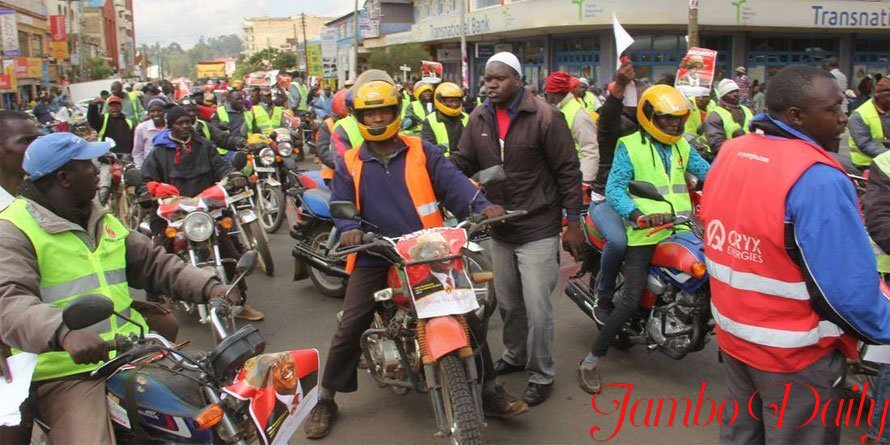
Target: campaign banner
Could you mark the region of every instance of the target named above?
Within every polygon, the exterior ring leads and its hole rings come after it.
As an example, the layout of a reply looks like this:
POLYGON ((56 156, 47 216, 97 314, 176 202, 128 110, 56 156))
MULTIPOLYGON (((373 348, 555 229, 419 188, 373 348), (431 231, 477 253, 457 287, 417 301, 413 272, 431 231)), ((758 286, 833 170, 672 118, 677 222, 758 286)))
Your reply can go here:
POLYGON ((710 95, 714 80, 716 65, 717 51, 704 48, 693 47, 689 49, 686 55, 681 62, 678 71, 675 82, 675 87, 689 97, 693 97, 710 95))
POLYGON ((17 89, 16 64, 14 59, 2 59, 2 76, 8 79, 10 87, 7 89, 13 90, 17 89))
POLYGON ((2 51, 4 56, 19 56, 19 46, 16 14, 14 10, 6 9, 0 9, 0 43, 2 43, 2 51))
POLYGON ((60 42, 67 41, 66 21, 64 15, 52 15, 49 17, 50 25, 50 36, 52 42, 60 42))
POLYGON ((307 56, 308 54, 307 71, 309 76, 323 77, 325 73, 323 68, 322 47, 320 44, 312 44, 307 46, 307 56))
POLYGON ((436 83, 441 82, 442 78, 443 69, 443 65, 441 63, 432 61, 425 61, 421 60, 421 73, 422 77, 421 81, 432 83, 436 83))
POLYGON ((66 60, 69 58, 68 43, 67 41, 50 41, 49 44, 50 53, 52 57, 58 60, 66 60))
POLYGON ((43 75, 43 62, 41 58, 21 57, 17 57, 15 60, 15 70, 17 78, 41 79, 43 75))

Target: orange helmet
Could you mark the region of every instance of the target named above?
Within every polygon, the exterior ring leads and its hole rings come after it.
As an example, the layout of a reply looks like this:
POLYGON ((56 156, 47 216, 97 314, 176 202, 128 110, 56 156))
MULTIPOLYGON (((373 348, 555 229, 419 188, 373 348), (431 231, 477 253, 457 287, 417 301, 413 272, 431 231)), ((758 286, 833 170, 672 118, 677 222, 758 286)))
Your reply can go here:
POLYGON ((666 85, 655 85, 645 90, 640 98, 637 109, 638 122, 645 131, 655 139, 663 143, 672 145, 678 142, 682 137, 682 131, 678 134, 670 134, 661 129, 654 121, 656 115, 668 115, 680 117, 684 125, 690 114, 690 104, 684 95, 674 87, 666 85))
POLYGON ((331 109, 334 115, 339 119, 345 118, 348 112, 346 105, 346 95, 348 90, 345 89, 341 89, 334 95, 332 100, 331 109))

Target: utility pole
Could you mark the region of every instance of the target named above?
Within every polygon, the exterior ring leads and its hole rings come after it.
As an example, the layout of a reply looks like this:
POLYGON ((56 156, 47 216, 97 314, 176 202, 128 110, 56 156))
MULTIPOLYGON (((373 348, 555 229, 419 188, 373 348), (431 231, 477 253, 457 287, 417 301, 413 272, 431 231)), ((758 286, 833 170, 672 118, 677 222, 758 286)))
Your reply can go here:
POLYGON ((359 30, 358 5, 358 0, 354 0, 354 17, 353 21, 354 35, 354 50, 352 60, 352 76, 348 76, 354 79, 357 76, 358 72, 357 62, 358 58, 359 30))
POLYGON ((308 77, 309 68, 308 49, 308 45, 306 29, 306 18, 305 13, 301 13, 301 19, 303 38, 303 54, 305 62, 305 73, 304 79, 308 77))
POLYGON ((469 77, 467 49, 466 34, 465 27, 466 21, 465 17, 468 4, 468 0, 463 0, 461 5, 460 16, 460 37, 461 59, 462 87, 469 88, 469 77))
POLYGON ((698 12, 699 0, 689 0, 688 21, 688 48, 697 47, 699 46, 698 19, 698 12))

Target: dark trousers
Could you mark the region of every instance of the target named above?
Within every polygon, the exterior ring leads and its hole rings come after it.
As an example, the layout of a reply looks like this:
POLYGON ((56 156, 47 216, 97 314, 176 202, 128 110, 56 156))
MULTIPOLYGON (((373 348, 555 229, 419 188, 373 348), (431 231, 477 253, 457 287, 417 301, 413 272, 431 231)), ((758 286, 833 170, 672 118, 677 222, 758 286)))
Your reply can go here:
MULTIPOLYGON (((370 327, 374 316, 375 304, 372 297, 373 293, 386 287, 388 267, 356 267, 349 278, 343 305, 343 313, 337 330, 332 339, 324 369, 322 380, 322 387, 335 392, 352 392, 357 390, 357 368, 361 354, 360 336, 370 327)), ((465 315, 477 348, 481 348, 481 357, 476 362, 477 369, 482 369, 484 383, 493 380, 495 376, 491 357, 482 323, 473 312, 465 315)))
MULTIPOLYGON (((804 369, 795 373, 776 373, 758 370, 722 352, 724 373, 726 377, 726 394, 719 443, 729 445, 770 445, 839 444, 841 430, 836 423, 839 405, 837 401, 843 397, 842 390, 846 368, 846 360, 840 352, 833 351, 804 369), (735 422, 729 422, 733 415, 733 400, 738 405, 738 412, 735 422), (812 419, 816 400, 820 401, 820 415, 812 419), (782 426, 778 427, 778 414, 782 414, 782 426), (786 383, 793 383, 788 392, 786 401, 786 383), (750 403, 751 408, 749 413, 749 401, 756 390, 757 394, 750 403), (784 410, 777 413, 774 406, 784 410), (802 427, 797 427, 804 424, 809 420, 813 420, 802 427), (828 426, 823 425, 823 418, 828 426)), ((868 418, 863 414, 862 422, 868 418)))
MULTIPOLYGON (((238 259, 241 251, 241 246, 239 240, 224 230, 220 230, 217 239, 220 254, 223 259, 238 259)), ((173 240, 167 237, 162 232, 156 234, 153 238, 153 244, 164 248, 168 253, 172 253, 173 240)), ((225 262, 223 266, 230 281, 233 280, 237 275, 236 265, 231 262, 225 262)), ((247 289, 246 280, 241 280, 238 285, 243 297, 243 303, 247 303, 247 289)), ((148 301, 153 302, 158 302, 158 297, 153 294, 147 294, 148 301)))
POLYGON ((592 355, 599 357, 605 356, 612 342, 616 337, 624 324, 635 312, 638 308, 640 300, 647 286, 647 279, 651 261, 656 245, 628 247, 625 259, 624 280, 623 290, 616 294, 615 307, 605 322, 598 336, 594 342, 591 351, 592 355))

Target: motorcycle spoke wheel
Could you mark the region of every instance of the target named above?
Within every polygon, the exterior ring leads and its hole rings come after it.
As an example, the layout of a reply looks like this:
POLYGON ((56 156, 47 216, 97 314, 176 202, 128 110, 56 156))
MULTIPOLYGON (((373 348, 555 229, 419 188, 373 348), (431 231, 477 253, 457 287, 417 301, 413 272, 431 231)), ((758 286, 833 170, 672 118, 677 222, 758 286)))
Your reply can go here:
POLYGON ((269 187, 267 186, 259 189, 257 195, 257 204, 260 222, 266 233, 273 233, 277 232, 283 223, 286 213, 286 201, 283 193, 280 188, 269 187))
MULTIPOLYGON (((315 288, 324 296, 335 298, 344 298, 346 290, 346 279, 328 275, 313 267, 309 267, 309 276, 315 288)), ((323 225, 314 229, 309 236, 309 243, 312 248, 320 253, 324 250, 331 231, 331 226, 323 225)))
POLYGON ((440 377, 445 416, 450 428, 450 439, 452 444, 482 444, 481 429, 474 398, 463 365, 455 351, 441 359, 438 364, 440 377))

